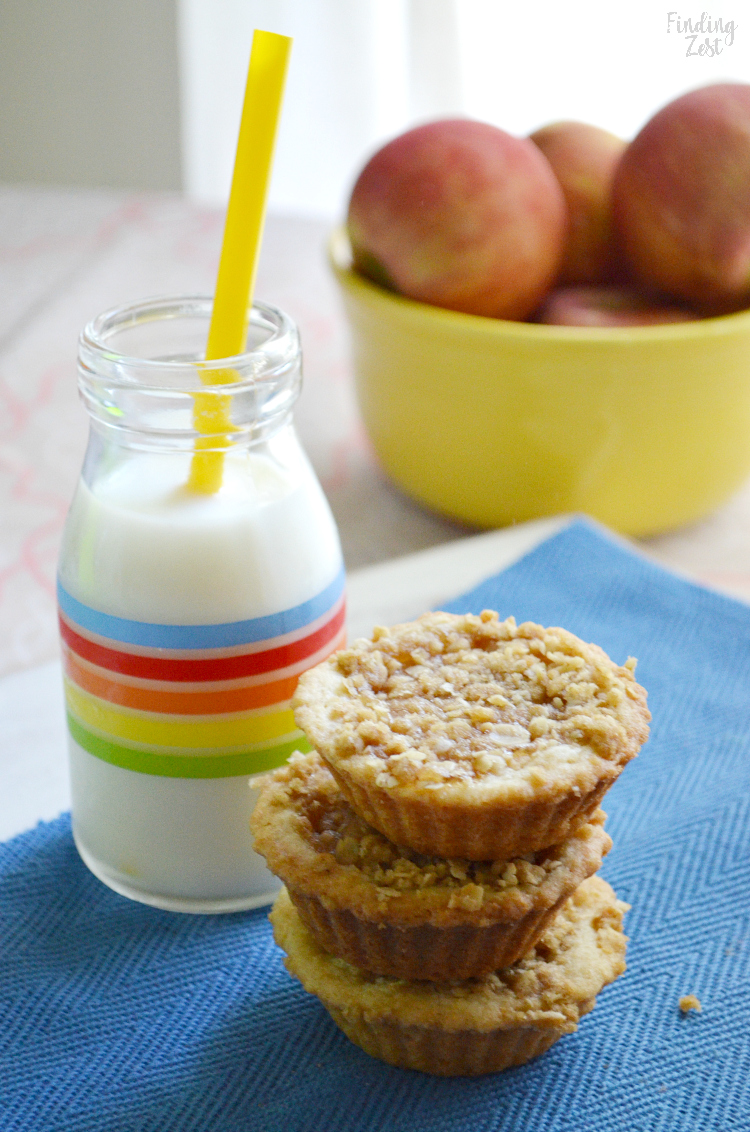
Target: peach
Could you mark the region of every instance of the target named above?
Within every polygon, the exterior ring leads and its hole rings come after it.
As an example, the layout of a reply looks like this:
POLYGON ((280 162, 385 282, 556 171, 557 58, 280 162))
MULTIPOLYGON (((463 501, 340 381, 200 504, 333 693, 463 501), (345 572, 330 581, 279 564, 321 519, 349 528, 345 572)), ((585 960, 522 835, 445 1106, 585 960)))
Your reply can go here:
POLYGON ((572 286, 559 288, 551 292, 538 314, 536 321, 551 325, 598 327, 617 327, 646 326, 689 321, 700 316, 690 311, 673 305, 668 305, 624 287, 600 287, 572 286))
POLYGON ((596 284, 613 280, 618 274, 618 258, 613 237, 611 210, 611 188, 615 169, 627 145, 623 140, 604 129, 576 121, 561 121, 543 127, 531 134, 530 139, 547 158, 562 188, 569 209, 570 227, 559 282, 596 284))
POLYGON ((348 229, 356 268, 376 281, 421 302, 473 314, 510 319, 523 319, 534 311, 556 277, 562 257, 568 219, 564 195, 544 155, 527 139, 516 138, 489 124, 466 119, 436 121, 411 130, 391 141, 370 159, 354 186, 348 210, 348 229))
POLYGON ((671 102, 650 119, 627 149, 616 171, 613 189, 613 210, 621 244, 635 277, 645 285, 670 293, 710 310, 732 310, 750 304, 750 84, 721 83, 694 90, 671 102))

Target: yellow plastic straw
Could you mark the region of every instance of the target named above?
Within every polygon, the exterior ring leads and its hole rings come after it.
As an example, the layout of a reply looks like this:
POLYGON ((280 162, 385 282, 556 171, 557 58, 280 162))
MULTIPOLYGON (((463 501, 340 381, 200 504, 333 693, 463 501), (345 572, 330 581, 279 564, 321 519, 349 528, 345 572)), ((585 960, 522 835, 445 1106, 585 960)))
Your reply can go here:
MULTIPOLYGON (((249 314, 257 269, 275 141, 292 38, 255 29, 253 39, 239 135, 205 360, 227 358, 244 352, 249 314)), ((234 428, 229 417, 230 395, 206 391, 194 394, 194 426, 200 434, 192 460, 188 487, 208 495, 221 487, 225 447, 234 428)), ((232 369, 207 369, 200 374, 205 385, 225 384, 237 380, 238 374, 232 369)))

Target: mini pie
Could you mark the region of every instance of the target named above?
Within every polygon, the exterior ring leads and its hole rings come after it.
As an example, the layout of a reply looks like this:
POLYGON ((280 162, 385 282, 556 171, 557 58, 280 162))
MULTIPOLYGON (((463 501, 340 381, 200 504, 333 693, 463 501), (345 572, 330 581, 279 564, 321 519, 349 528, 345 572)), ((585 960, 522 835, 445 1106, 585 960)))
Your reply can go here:
POLYGON ((594 1008, 596 995, 625 970, 626 938, 622 932, 622 916, 628 906, 617 900, 609 885, 593 876, 577 889, 533 949, 516 964, 479 979, 448 982, 408 981, 366 974, 323 950, 303 923, 284 888, 270 913, 276 941, 287 954, 286 968, 301 981, 305 989, 318 997, 345 1034, 368 1053, 397 1066, 448 1076, 477 1075, 519 1065, 546 1051, 559 1037, 575 1031, 580 1018, 594 1008))
POLYGON ((363 821, 351 808, 329 771, 316 753, 295 756, 268 779, 251 817, 256 849, 265 856, 270 869, 282 878, 300 916, 323 949, 366 971, 403 978, 438 980, 476 978, 513 963, 531 947, 574 889, 597 870, 612 841, 602 827, 605 817, 601 810, 560 845, 511 861, 485 862, 427 857, 395 845, 363 821))
POLYGON ((644 690, 634 679, 635 659, 617 667, 598 646, 587 644, 565 630, 499 620, 497 614, 487 610, 479 616, 432 613, 410 623, 375 630, 372 639, 360 639, 302 675, 293 702, 296 721, 326 761, 353 809, 392 842, 431 856, 505 861, 561 842, 595 810, 605 792, 647 738, 649 718, 644 690))

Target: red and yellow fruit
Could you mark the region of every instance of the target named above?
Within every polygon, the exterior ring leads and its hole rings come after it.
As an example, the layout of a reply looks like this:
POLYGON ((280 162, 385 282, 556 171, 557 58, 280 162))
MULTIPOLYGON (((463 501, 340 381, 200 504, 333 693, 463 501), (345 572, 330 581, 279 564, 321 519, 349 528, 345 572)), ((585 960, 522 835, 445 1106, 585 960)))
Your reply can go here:
POLYGON ((616 172, 613 188, 614 215, 619 237, 635 278, 643 284, 711 310, 728 310, 750 305, 750 84, 722 83, 692 91, 669 103, 647 123, 626 150, 616 172))
POLYGON ((615 327, 648 326, 689 321, 697 317, 695 313, 687 309, 646 296, 630 288, 622 287, 603 287, 571 286, 554 289, 548 296, 536 320, 549 325, 600 327, 615 327))
POLYGON ((612 133, 592 125, 574 121, 563 121, 548 125, 532 133, 529 137, 547 158, 562 188, 569 209, 570 227, 559 279, 560 283, 597 284, 614 280, 620 272, 611 219, 611 188, 616 167, 627 144, 612 133))
POLYGON ((367 164, 356 182, 349 205, 348 228, 356 268, 369 277, 415 300, 468 313, 508 319, 524 319, 534 311, 558 275, 569 221, 563 192, 547 160, 530 140, 514 137, 491 125, 466 119, 436 121, 409 131, 384 146, 367 164))

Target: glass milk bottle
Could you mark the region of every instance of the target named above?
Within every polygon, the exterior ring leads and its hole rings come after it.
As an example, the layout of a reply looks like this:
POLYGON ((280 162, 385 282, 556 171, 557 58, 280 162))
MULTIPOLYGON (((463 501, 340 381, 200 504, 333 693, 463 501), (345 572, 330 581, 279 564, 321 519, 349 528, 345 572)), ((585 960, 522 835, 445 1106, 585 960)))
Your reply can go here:
POLYGON ((121 894, 159 907, 194 912, 235 911, 269 901, 278 884, 253 851, 248 821, 255 798, 254 777, 309 746, 294 722, 289 702, 300 674, 344 643, 344 576, 338 535, 327 502, 293 431, 292 410, 302 382, 297 328, 283 312, 258 302, 252 309, 245 354, 217 363, 202 363, 211 311, 208 297, 153 299, 101 315, 87 326, 79 342, 79 388, 91 418, 90 441, 64 533, 58 583, 71 768, 73 833, 80 855, 97 877, 121 894), (220 460, 219 490, 199 491, 190 486, 196 445, 220 460), (214 400, 217 431, 195 431, 194 410, 199 401, 209 423, 214 400))

